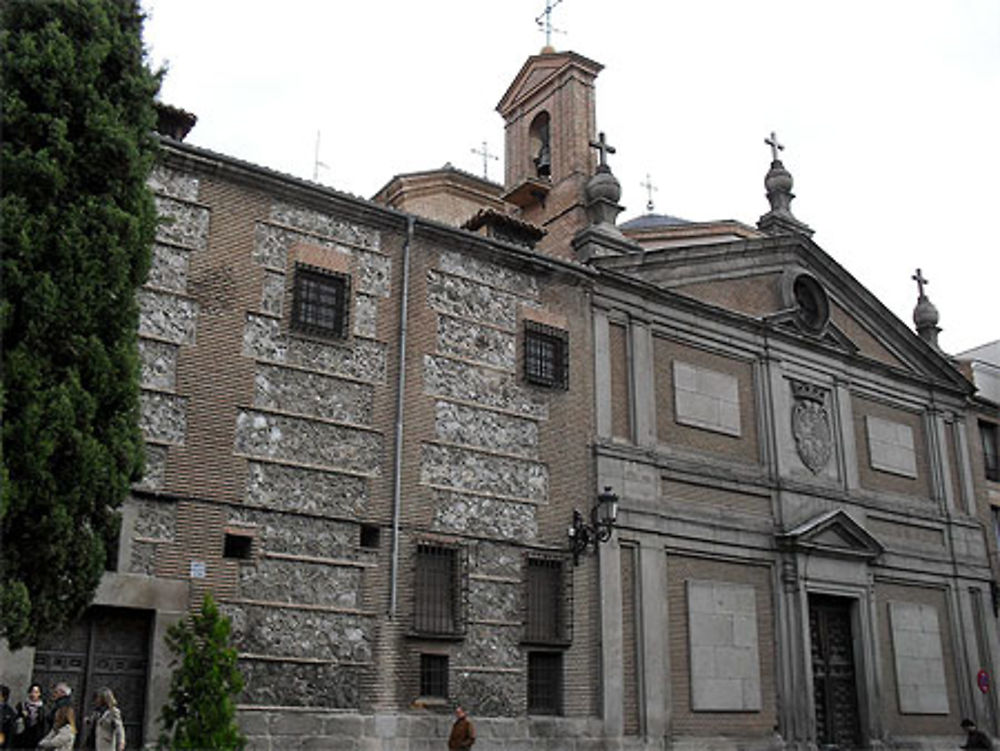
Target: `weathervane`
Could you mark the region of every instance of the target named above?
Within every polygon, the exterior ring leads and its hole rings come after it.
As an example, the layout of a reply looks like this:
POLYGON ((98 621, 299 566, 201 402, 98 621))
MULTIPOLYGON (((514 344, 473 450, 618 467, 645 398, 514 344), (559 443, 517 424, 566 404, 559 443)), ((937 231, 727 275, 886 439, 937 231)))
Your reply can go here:
POLYGON ((783 150, 785 146, 778 142, 775 132, 772 131, 769 138, 765 138, 764 142, 771 147, 772 155, 772 161, 779 161, 778 151, 783 150))
POLYGON ((641 182, 639 185, 647 190, 648 198, 646 208, 648 212, 652 212, 654 208, 654 205, 652 196, 653 192, 657 192, 658 188, 652 184, 650 174, 647 172, 645 182, 641 182))
POLYGON ((488 180, 488 160, 491 159, 498 161, 499 157, 489 152, 487 143, 484 139, 482 143, 482 149, 480 150, 474 149, 476 148, 471 149, 471 153, 482 156, 483 160, 483 177, 488 180))
POLYGON ((544 11, 536 17, 535 21, 539 28, 545 32, 546 36, 545 48, 551 48, 551 36, 553 32, 558 33, 565 33, 560 30, 553 28, 551 22, 551 14, 553 9, 563 1, 561 0, 546 0, 546 6, 544 11))

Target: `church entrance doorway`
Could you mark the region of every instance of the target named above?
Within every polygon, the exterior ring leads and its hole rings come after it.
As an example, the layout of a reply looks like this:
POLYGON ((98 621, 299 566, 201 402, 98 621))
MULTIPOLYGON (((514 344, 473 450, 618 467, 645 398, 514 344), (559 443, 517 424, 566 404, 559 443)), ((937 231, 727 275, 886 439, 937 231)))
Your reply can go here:
POLYGON ((821 749, 832 751, 846 751, 861 747, 859 707, 854 657, 854 637, 852 633, 851 599, 824 595, 809 595, 810 633, 817 743, 821 749))
POLYGON ((40 639, 35 654, 32 680, 42 686, 47 698, 52 685, 61 681, 71 686, 78 723, 82 729, 82 718, 91 710, 93 693, 104 687, 110 687, 118 701, 126 731, 128 747, 141 747, 149 660, 152 611, 94 606, 88 609, 80 621, 65 632, 40 639))

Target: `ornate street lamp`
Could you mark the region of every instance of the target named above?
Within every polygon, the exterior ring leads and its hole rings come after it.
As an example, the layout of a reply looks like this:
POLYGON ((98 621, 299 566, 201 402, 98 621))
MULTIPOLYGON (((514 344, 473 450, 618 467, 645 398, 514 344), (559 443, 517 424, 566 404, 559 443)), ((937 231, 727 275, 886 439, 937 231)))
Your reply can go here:
POLYGON ((568 530, 569 546, 573 556, 574 566, 578 565, 580 556, 592 542, 596 553, 599 544, 609 540, 617 518, 618 506, 618 496, 612 492, 611 486, 606 486, 603 492, 597 496, 597 504, 590 510, 591 524, 586 524, 580 510, 574 509, 572 523, 568 530))

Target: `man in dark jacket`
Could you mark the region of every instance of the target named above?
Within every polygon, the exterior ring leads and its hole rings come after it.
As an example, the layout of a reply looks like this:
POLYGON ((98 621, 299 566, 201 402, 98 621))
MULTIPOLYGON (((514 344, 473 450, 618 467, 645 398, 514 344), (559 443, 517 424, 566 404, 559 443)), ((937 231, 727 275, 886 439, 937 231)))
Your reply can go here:
POLYGON ((961 723, 962 729, 966 731, 967 735, 966 745, 959 747, 963 749, 985 749, 989 750, 993 748, 992 743, 986 733, 977 729, 975 722, 968 718, 964 718, 961 723))
POLYGON ((475 730, 474 726, 461 706, 457 706, 455 711, 456 719, 453 725, 448 742, 448 747, 449 751, 457 751, 471 749, 475 741, 475 730))

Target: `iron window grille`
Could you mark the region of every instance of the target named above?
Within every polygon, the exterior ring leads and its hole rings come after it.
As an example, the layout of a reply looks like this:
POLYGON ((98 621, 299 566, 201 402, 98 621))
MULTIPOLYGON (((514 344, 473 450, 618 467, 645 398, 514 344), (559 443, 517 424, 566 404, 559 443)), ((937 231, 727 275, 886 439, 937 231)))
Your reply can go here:
POLYGON ((998 451, 998 428, 996 424, 981 421, 979 424, 983 448, 985 475, 988 480, 995 481, 1000 481, 1000 451, 998 451))
POLYGON ((531 321, 525 321, 524 336, 524 376, 526 381, 535 385, 564 390, 569 388, 569 336, 567 331, 531 321))
POLYGON ((464 567, 460 558, 461 549, 450 545, 435 543, 421 543, 416 546, 414 573, 414 610, 413 631, 420 636, 452 638, 459 637, 464 634, 464 598, 467 588, 464 582, 464 567))
POLYGON ((292 328, 307 334, 340 339, 348 338, 349 322, 350 276, 329 271, 303 264, 296 264, 291 322, 292 328))
POLYGON ((562 555, 543 555, 535 553, 527 556, 524 563, 523 616, 525 643, 565 646, 572 642, 572 627, 573 599, 571 571, 562 555))
POLYGON ((425 654, 420 654, 420 671, 419 675, 420 685, 420 696, 425 697, 448 699, 448 680, 449 660, 447 655, 425 654))
POLYGON ((561 715, 563 710, 563 652, 529 652, 528 661, 527 709, 529 714, 561 715))

